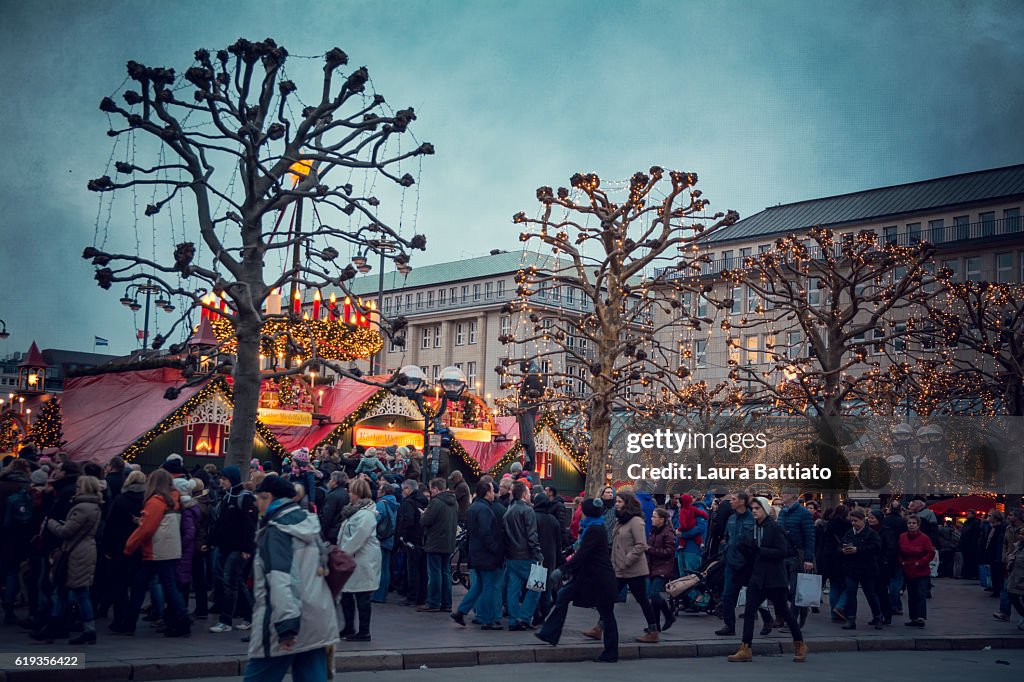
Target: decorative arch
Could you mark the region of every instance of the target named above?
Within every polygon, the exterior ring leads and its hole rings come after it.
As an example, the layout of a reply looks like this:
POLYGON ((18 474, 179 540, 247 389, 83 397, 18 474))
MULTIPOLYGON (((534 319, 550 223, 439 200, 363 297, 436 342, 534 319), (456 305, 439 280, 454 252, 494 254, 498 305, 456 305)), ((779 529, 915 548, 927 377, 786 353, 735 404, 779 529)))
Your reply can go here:
POLYGON ((406 417, 413 420, 422 420, 423 416, 419 411, 416 404, 407 398, 393 394, 387 393, 379 403, 366 413, 360 416, 360 420, 364 420, 376 417, 387 416, 399 416, 406 417))

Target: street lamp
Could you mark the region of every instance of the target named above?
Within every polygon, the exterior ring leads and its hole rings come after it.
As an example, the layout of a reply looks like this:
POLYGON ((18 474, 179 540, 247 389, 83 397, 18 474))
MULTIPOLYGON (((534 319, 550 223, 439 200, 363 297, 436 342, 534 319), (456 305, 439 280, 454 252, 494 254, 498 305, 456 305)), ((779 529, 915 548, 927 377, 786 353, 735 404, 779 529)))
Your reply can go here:
POLYGON ((163 297, 161 288, 153 284, 132 284, 127 287, 123 296, 120 300, 121 304, 127 307, 135 313, 144 308, 135 297, 139 294, 145 294, 145 310, 144 317, 143 342, 142 347, 144 351, 149 343, 149 327, 151 303, 151 295, 160 294, 155 302, 158 307, 169 313, 173 311, 174 307, 168 300, 163 297))
POLYGON ((464 393, 467 383, 466 375, 460 368, 453 366, 446 367, 440 373, 438 379, 440 391, 435 386, 434 393, 440 400, 432 419, 428 419, 426 407, 423 401, 423 395, 429 388, 426 376, 419 366, 413 365, 406 365, 399 370, 399 379, 406 396, 415 403, 424 421, 424 429, 423 448, 424 458, 421 470, 421 481, 428 483, 428 462, 427 453, 431 452, 430 461, 436 463, 439 453, 433 452, 433 448, 429 449, 429 438, 432 427, 435 432, 440 428, 442 417, 447 408, 448 401, 457 399, 464 393))
MULTIPOLYGON (((367 247, 379 256, 378 291, 377 304, 378 322, 384 310, 384 263, 386 255, 399 251, 401 245, 395 241, 384 239, 373 239, 367 241, 367 247)), ((381 372, 383 368, 383 358, 384 348, 382 347, 379 352, 374 354, 371 359, 370 374, 375 375, 381 372)), ((352 259, 353 263, 361 273, 368 273, 372 269, 367 260, 368 252, 357 255, 352 259)))
POLYGON ((0 318, 0 340, 8 339, 9 333, 6 328, 6 322, 0 318))

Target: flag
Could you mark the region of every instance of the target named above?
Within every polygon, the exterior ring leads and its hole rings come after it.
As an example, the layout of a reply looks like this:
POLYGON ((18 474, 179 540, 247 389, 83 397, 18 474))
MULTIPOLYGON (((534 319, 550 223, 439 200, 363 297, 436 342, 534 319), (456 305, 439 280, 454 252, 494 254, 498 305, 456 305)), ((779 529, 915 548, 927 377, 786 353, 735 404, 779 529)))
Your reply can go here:
POLYGON ((108 339, 96 336, 94 336, 94 346, 108 346, 109 344, 108 339))
POLYGON ((145 331, 143 330, 137 330, 137 336, 136 338, 140 340, 145 339, 147 335, 145 331))

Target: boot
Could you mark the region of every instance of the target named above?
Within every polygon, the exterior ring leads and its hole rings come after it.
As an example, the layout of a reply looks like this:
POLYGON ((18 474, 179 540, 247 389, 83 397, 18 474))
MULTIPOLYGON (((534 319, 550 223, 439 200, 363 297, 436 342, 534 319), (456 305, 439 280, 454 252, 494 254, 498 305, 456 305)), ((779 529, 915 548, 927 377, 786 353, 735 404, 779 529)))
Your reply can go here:
POLYGON ((635 641, 642 643, 659 643, 659 632, 656 625, 651 625, 645 634, 636 638, 635 641))
POLYGON ((597 640, 601 640, 603 637, 603 628, 599 625, 595 625, 592 629, 582 632, 583 636, 592 639, 597 640))
POLYGON ((747 643, 742 643, 736 653, 727 657, 728 662, 752 662, 752 652, 750 647, 747 643))
POLYGON ((69 645, 72 646, 83 645, 88 644, 93 645, 97 643, 97 636, 95 631, 85 630, 82 634, 69 640, 69 645))
POLYGON ((794 656, 792 660, 795 662, 805 662, 807 658, 808 648, 804 641, 794 642, 794 656))

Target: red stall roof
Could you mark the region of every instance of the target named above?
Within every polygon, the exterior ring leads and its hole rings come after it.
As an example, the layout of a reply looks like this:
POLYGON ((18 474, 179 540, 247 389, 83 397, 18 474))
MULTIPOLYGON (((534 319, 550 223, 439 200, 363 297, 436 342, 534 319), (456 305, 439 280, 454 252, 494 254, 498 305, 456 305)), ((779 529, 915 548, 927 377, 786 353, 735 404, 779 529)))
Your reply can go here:
MULTIPOLYGON (((267 425, 270 430, 285 449, 291 452, 302 447, 313 448, 330 434, 341 422, 381 389, 376 386, 367 385, 351 379, 339 379, 334 385, 324 387, 320 413, 330 416, 330 421, 322 425, 315 421, 310 427, 267 425)), ((372 377, 383 380, 387 377, 372 377)))
POLYGON ((510 448, 516 444, 518 437, 518 426, 516 417, 512 416, 495 417, 495 422, 498 430, 506 436, 508 440, 486 443, 477 441, 459 440, 459 442, 466 451, 478 464, 484 472, 489 471, 505 454, 510 448))

